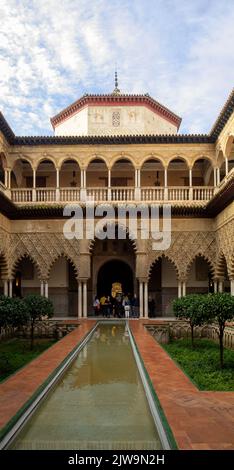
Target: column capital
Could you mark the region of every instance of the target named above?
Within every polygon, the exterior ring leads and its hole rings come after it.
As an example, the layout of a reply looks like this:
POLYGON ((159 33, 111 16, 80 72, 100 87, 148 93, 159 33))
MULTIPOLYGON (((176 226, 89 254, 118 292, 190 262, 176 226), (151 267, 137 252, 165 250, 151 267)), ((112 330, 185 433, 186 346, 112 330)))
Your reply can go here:
POLYGON ((148 283, 149 281, 148 277, 144 277, 142 278, 137 278, 138 281, 144 283, 148 283))

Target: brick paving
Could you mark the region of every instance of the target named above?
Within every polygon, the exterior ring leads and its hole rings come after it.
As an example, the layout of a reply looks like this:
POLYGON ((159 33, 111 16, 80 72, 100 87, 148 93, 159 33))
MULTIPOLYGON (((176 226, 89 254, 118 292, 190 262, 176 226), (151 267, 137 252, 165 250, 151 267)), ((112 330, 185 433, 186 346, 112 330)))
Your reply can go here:
POLYGON ((82 320, 77 328, 45 351, 39 356, 2 383, 0 387, 0 428, 4 427, 7 423, 28 400, 32 395, 57 367, 74 348, 95 324, 95 320, 82 320))
MULTIPOLYGON (((144 327, 145 320, 130 320, 130 324, 136 343, 163 409, 178 445, 179 449, 234 449, 234 392, 204 392, 198 390, 144 327)), ((0 391, 0 427, 5 426, 9 421, 48 377, 93 326, 96 320, 81 320, 78 328, 72 332, 1 384, 0 391)), ((154 323, 153 320, 146 323, 154 323)))
MULTIPOLYGON (((182 449, 234 449, 234 392, 221 392, 199 391, 157 342, 144 327, 145 320, 140 320, 136 322, 130 320, 130 324, 136 343, 165 414, 179 448, 182 449)), ((146 323, 154 323, 150 321, 146 323)))

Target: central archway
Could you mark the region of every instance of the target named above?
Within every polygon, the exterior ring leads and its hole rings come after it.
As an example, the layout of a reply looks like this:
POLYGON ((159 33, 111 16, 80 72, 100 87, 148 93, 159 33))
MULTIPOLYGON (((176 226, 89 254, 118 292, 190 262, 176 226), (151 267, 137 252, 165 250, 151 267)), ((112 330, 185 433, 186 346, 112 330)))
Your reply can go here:
POLYGON ((112 285, 117 282, 121 284, 123 293, 133 295, 134 291, 133 273, 131 268, 126 262, 117 259, 113 259, 108 261, 103 264, 99 270, 97 278, 97 294, 100 298, 103 295, 111 295, 112 285))

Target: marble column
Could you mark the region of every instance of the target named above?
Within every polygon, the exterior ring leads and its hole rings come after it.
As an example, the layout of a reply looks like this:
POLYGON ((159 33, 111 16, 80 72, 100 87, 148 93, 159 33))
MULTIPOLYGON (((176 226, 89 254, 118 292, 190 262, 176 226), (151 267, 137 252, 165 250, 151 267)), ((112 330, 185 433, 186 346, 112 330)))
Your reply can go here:
POLYGON ((84 281, 83 284, 83 317, 86 318, 87 318, 87 281, 84 281))
POLYGON ((45 281, 44 286, 45 297, 48 298, 48 283, 49 282, 45 281))
POLYGON ((4 280, 4 295, 7 296, 8 296, 8 280, 4 280))
POLYGON ((139 317, 142 318, 143 316, 143 282, 141 281, 139 281, 139 310, 140 308, 139 317))
POLYGON ((147 318, 148 318, 148 282, 144 282, 144 317, 147 318))
POLYGON ((78 318, 81 318, 82 316, 82 282, 80 281, 78 281, 78 318))
POLYGON ((181 298, 182 294, 181 285, 181 281, 178 280, 178 298, 181 298))

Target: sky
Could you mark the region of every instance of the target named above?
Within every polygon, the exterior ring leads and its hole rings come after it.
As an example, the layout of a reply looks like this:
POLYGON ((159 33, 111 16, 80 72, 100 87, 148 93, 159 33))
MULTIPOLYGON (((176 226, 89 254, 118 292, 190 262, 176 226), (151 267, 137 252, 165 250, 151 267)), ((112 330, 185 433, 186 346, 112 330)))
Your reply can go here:
POLYGON ((0 109, 16 135, 53 135, 50 118, 86 93, 111 93, 114 88, 114 72, 117 65, 120 91, 124 93, 147 93, 183 118, 179 133, 208 133, 234 85, 234 0, 149 0, 59 0, 0 0, 0 109))

